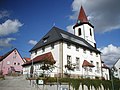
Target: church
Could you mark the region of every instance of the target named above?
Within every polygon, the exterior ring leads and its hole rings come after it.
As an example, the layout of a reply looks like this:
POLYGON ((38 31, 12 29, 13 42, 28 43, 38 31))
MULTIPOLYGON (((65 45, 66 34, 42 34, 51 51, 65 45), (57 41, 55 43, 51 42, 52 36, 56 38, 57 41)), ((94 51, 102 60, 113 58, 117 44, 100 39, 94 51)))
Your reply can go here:
POLYGON ((31 61, 27 62, 24 64, 23 65, 23 74, 30 74, 30 69, 32 65, 34 67, 33 74, 41 75, 43 72, 43 70, 41 68, 45 59, 47 62, 51 62, 51 65, 55 66, 53 67, 51 72, 47 71, 44 71, 44 72, 45 74, 50 76, 51 77, 65 77, 68 75, 72 78, 89 78, 94 79, 96 78, 109 80, 109 69, 106 65, 106 67, 102 66, 105 65, 101 59, 101 52, 98 50, 97 49, 96 43, 94 35, 94 27, 89 21, 87 17, 83 7, 81 6, 77 21, 73 27, 74 31, 74 34, 68 32, 57 27, 52 27, 50 31, 43 37, 40 40, 30 51, 31 55, 31 61))

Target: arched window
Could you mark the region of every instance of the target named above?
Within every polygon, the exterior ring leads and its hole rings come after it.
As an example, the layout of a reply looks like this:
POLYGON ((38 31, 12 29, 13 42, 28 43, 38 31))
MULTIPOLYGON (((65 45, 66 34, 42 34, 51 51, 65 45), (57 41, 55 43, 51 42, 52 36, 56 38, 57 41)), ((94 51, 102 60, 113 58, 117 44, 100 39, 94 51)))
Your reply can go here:
POLYGON ((90 36, 92 36, 92 31, 90 27, 90 36))
POLYGON ((82 33, 81 32, 81 28, 79 28, 78 31, 78 35, 79 37, 82 33))

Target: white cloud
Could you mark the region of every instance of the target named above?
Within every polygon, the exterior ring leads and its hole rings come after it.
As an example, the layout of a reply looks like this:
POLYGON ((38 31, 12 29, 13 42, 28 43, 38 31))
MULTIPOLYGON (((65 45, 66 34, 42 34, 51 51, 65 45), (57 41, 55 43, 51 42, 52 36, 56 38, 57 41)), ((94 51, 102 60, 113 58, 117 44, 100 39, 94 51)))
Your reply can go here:
POLYGON ((111 44, 106 47, 100 48, 99 49, 102 53, 102 58, 105 63, 111 67, 118 59, 119 57, 120 59, 120 47, 115 46, 111 44))
POLYGON ((10 34, 15 33, 19 31, 19 28, 24 24, 20 24, 22 23, 18 20, 17 19, 13 20, 8 19, 8 21, 7 19, 4 23, 0 24, 0 36, 5 36, 10 34))
POLYGON ((5 10, 4 11, 0 11, 0 19, 5 17, 9 17, 9 12, 5 10))
POLYGON ((66 27, 68 32, 72 33, 73 34, 74 34, 73 25, 70 25, 66 27))
POLYGON ((101 33, 111 31, 117 29, 119 29, 120 27, 120 14, 119 10, 120 6, 119 3, 120 5, 120 0, 74 0, 72 4, 72 9, 73 7, 72 12, 73 10, 74 14, 70 16, 70 19, 77 19, 79 10, 81 6, 82 3, 82 7, 83 6, 88 17, 90 17, 90 21, 95 27, 95 31, 98 32, 103 32, 101 33))
POLYGON ((11 46, 10 42, 16 40, 15 38, 7 38, 3 39, 0 39, 0 47, 7 47, 11 46))
POLYGON ((38 44, 37 43, 37 41, 33 40, 29 40, 29 42, 28 43, 32 45, 38 44))

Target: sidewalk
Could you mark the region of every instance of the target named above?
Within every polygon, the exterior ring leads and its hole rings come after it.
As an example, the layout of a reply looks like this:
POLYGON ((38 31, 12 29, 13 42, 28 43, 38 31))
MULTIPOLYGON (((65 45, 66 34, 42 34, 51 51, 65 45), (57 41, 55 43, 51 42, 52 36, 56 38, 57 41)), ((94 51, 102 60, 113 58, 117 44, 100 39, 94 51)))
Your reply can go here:
POLYGON ((38 90, 36 88, 31 86, 29 82, 22 76, 15 77, 7 76, 6 75, 5 80, 0 80, 0 90, 38 90))

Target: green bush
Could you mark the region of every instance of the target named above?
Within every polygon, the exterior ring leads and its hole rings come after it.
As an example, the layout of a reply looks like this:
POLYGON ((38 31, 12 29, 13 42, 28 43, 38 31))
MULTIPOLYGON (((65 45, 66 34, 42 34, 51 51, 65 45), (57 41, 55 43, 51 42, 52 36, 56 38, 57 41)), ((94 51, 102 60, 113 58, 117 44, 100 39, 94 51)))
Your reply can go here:
MULTIPOLYGON (((78 90, 80 85, 82 85, 82 88, 84 90, 84 87, 83 87, 85 84, 88 88, 88 90, 90 90, 91 86, 92 87, 96 88, 94 89, 97 90, 102 87, 100 86, 102 85, 104 89, 105 90, 112 90, 112 84, 110 80, 106 80, 92 79, 81 79, 77 78, 79 79, 69 78, 59 78, 53 77, 50 77, 46 78, 37 78, 40 79, 44 80, 45 83, 51 83, 56 82, 63 83, 67 83, 72 86, 75 90, 78 90)), ((120 88, 120 80, 114 80, 113 82, 115 83, 113 83, 115 87, 114 86, 114 90, 119 90, 120 88)))

